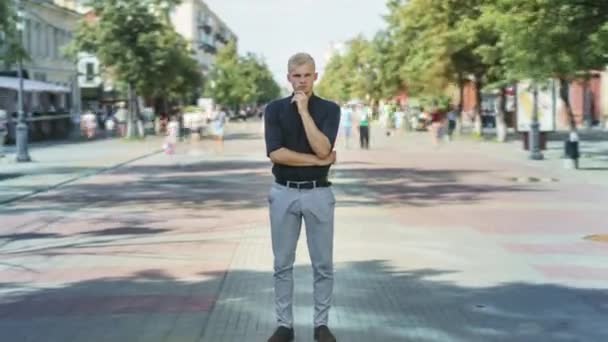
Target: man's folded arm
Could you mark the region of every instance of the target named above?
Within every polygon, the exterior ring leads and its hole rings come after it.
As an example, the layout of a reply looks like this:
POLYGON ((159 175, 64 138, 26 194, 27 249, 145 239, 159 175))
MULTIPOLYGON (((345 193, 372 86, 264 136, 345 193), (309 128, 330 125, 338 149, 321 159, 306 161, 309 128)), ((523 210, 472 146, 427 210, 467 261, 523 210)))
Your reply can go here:
POLYGON ((318 166, 327 165, 325 160, 317 157, 316 155, 296 152, 283 147, 275 150, 269 154, 269 158, 273 163, 281 165, 301 167, 302 166, 318 166))

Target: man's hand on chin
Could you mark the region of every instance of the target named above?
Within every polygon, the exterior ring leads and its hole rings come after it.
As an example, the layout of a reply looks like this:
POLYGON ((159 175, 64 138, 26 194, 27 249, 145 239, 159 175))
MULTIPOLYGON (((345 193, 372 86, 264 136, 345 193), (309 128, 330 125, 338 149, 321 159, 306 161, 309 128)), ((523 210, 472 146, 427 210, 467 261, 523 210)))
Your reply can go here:
POLYGON ((295 91, 291 101, 293 103, 295 102, 297 106, 298 112, 301 115, 308 115, 308 104, 309 98, 306 94, 305 92, 301 91, 297 90, 299 91, 295 91))

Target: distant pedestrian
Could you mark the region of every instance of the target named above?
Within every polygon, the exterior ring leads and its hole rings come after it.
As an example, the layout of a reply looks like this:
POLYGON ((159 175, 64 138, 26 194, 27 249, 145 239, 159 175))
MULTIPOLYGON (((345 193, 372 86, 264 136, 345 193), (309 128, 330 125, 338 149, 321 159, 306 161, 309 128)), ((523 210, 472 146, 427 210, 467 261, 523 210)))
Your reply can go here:
POLYGON ((448 140, 451 141, 454 132, 457 124, 458 112, 457 108, 456 107, 452 107, 447 116, 448 121, 447 136, 448 140))
POLYGON ((177 142, 179 138, 180 132, 179 134, 180 128, 179 121, 175 115, 173 115, 170 120, 167 126, 167 133, 165 141, 163 147, 166 154, 174 154, 175 152, 177 142))
POLYGON ((104 123, 106 133, 106 137, 109 138, 114 136, 115 124, 114 118, 112 116, 108 116, 105 121, 105 125, 104 123))
POLYGON ((401 135, 404 121, 405 119, 405 110, 403 106, 397 105, 396 107, 394 116, 395 128, 397 135, 401 135))
POLYGON ((361 149, 369 149, 370 131, 370 118, 371 116, 369 108, 368 108, 362 104, 358 104, 357 107, 358 126, 359 130, 360 144, 361 149))
POLYGON ((226 108, 222 106, 218 106, 214 114, 212 121, 212 135, 216 141, 217 149, 219 152, 223 152, 224 142, 224 138, 225 128, 227 121, 227 117, 226 108))
POLYGON ((126 129, 128 112, 125 108, 125 104, 123 102, 119 103, 118 108, 115 114, 115 118, 117 123, 118 131, 119 136, 124 137, 126 134, 126 129))
POLYGON ((443 126, 445 117, 445 113, 436 104, 431 107, 431 110, 429 111, 430 131, 431 137, 434 145, 438 147, 443 133, 443 126))
POLYGON ((353 117, 353 113, 352 106, 345 104, 341 110, 341 121, 340 125, 344 141, 345 146, 347 149, 350 148, 350 142, 352 134, 353 117))
POLYGON ((97 124, 97 117, 93 111, 89 110, 88 110, 83 117, 83 121, 85 133, 86 137, 90 139, 94 138, 96 134, 97 124))

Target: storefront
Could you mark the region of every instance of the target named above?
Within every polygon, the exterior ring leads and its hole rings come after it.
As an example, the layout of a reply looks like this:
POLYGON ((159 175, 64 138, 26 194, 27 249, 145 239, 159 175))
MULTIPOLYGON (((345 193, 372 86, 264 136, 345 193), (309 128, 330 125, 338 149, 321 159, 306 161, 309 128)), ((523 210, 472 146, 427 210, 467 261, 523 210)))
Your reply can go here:
MULTIPOLYGON (((67 138, 72 127, 72 121, 70 108, 72 108, 71 89, 51 83, 24 79, 23 83, 24 99, 24 107, 29 129, 29 140, 36 141, 67 138)), ((19 78, 0 76, 0 109, 7 113, 7 142, 12 143, 15 139, 15 129, 18 117, 18 98, 19 78)))

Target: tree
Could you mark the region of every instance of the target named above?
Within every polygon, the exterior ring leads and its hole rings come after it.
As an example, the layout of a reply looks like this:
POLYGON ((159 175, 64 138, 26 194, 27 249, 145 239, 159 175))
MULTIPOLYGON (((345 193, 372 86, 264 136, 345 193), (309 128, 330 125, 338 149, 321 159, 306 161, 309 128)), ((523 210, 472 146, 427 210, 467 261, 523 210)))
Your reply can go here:
POLYGON ((5 68, 8 68, 14 64, 20 57, 23 59, 28 59, 27 53, 20 44, 18 34, 16 27, 17 23, 16 12, 13 1, 2 0, 4 1, 0 1, 0 61, 4 64, 5 68))
POLYGON ((240 70, 240 60, 234 43, 230 43, 219 51, 217 56, 215 65, 210 73, 205 92, 207 96, 212 97, 218 104, 235 108, 241 105, 244 101, 244 99, 250 96, 248 88, 250 86, 245 79, 242 78, 242 70, 240 70))
POLYGON ((281 90, 274 78, 268 66, 264 60, 252 54, 249 54, 246 60, 251 66, 255 68, 255 76, 253 81, 257 90, 256 95, 256 103, 267 103, 281 96, 281 90))
POLYGON ((565 106, 569 121, 571 131, 577 131, 569 99, 568 85, 571 80, 576 79, 591 70, 603 69, 608 62, 606 53, 607 43, 608 7, 602 2, 587 0, 576 1, 560 0, 496 0, 495 5, 484 8, 485 16, 494 18, 496 27, 500 33, 500 44, 507 73, 514 79, 530 79, 534 81, 545 81, 550 78, 557 78, 560 82, 560 96, 565 106))
POLYGON ((327 65, 317 88, 319 93, 323 96, 334 100, 343 102, 354 99, 365 100, 377 100, 381 98, 382 94, 380 90, 381 75, 379 55, 376 42, 367 40, 360 35, 347 42, 345 54, 335 54, 330 60, 327 65))
POLYGON ((335 54, 327 63, 321 79, 317 87, 317 92, 323 97, 339 102, 345 102, 351 99, 350 92, 349 74, 344 61, 344 57, 339 54, 335 54))
POLYGON ((398 49, 394 41, 389 32, 385 31, 380 31, 375 36, 373 40, 373 50, 374 80, 373 85, 372 98, 378 100, 382 98, 388 98, 393 96, 406 88, 404 79, 398 71, 403 59, 399 55, 405 51, 398 49))
POLYGON ((215 64, 211 72, 205 88, 205 94, 213 99, 219 104, 237 109, 244 105, 266 103, 280 96, 280 88, 274 79, 267 65, 263 59, 251 53, 241 57, 237 53, 236 45, 232 42, 218 52, 215 64))
POLYGON ((0 4, 0 43, 4 43, 6 41, 7 35, 6 33, 14 26, 13 22, 14 18, 14 10, 12 6, 11 7, 12 2, 8 1, 2 1, 0 4))
POLYGON ((194 100, 193 97, 198 97, 197 93, 202 86, 202 76, 201 71, 196 60, 192 59, 191 52, 185 39, 175 31, 171 30, 165 30, 158 37, 158 48, 152 51, 152 57, 157 63, 154 67, 155 77, 158 81, 148 82, 142 82, 138 88, 144 94, 148 96, 175 101, 180 101, 190 103, 194 100))
POLYGON ((178 4, 180 0, 146 0, 134 1, 112 0, 90 2, 97 17, 93 22, 82 22, 76 34, 75 41, 70 48, 71 54, 83 51, 95 54, 105 68, 110 69, 112 74, 129 86, 130 119, 128 121, 128 136, 133 137, 135 114, 138 110, 135 99, 137 93, 147 97, 164 96, 175 98, 190 93, 200 86, 201 75, 184 39, 175 32, 168 19, 167 10, 178 4))
POLYGON ((477 102, 475 110, 476 132, 481 133, 480 115, 481 111, 481 91, 488 78, 488 72, 491 67, 475 50, 482 44, 493 44, 498 40, 494 31, 478 25, 466 25, 467 22, 478 17, 481 13, 482 5, 491 0, 414 0, 408 1, 394 0, 389 3, 390 12, 386 19, 388 24, 388 31, 394 42, 394 49, 402 52, 394 54, 401 60, 399 71, 410 93, 439 97, 453 84, 457 84, 461 90, 460 107, 462 111, 462 97, 465 81, 473 75, 477 90, 477 102))

